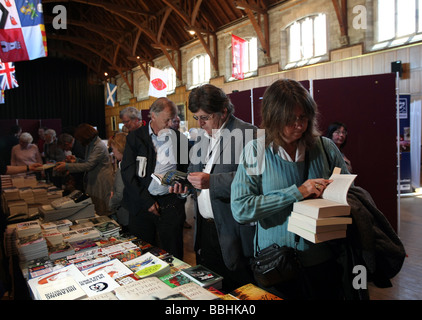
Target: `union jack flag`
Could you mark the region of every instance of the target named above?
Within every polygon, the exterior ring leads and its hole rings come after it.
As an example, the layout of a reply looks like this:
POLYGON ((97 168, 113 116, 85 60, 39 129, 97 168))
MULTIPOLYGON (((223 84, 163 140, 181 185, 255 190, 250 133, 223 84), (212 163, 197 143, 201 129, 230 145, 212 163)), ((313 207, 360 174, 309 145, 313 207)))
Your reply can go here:
POLYGON ((4 63, 0 62, 0 89, 2 90, 6 90, 15 88, 19 86, 15 77, 15 67, 13 62, 8 62, 4 63))

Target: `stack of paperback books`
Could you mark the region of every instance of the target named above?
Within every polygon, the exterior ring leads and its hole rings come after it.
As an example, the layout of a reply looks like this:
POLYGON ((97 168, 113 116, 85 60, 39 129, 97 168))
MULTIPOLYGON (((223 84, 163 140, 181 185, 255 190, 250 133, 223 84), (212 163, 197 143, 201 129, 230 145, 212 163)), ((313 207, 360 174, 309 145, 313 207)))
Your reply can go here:
POLYGON ((347 193, 356 175, 335 173, 329 178, 333 180, 326 188, 323 193, 321 198, 315 199, 309 199, 293 203, 293 210, 288 222, 288 231, 292 232, 313 243, 318 243, 334 239, 345 238, 347 231, 347 225, 352 223, 352 219, 350 216, 350 207, 347 201, 347 193))
POLYGON ((16 244, 21 259, 26 261, 40 258, 48 256, 48 252, 47 243, 44 237, 43 238, 41 227, 39 221, 31 221, 18 224, 16 228, 17 239, 16 244))

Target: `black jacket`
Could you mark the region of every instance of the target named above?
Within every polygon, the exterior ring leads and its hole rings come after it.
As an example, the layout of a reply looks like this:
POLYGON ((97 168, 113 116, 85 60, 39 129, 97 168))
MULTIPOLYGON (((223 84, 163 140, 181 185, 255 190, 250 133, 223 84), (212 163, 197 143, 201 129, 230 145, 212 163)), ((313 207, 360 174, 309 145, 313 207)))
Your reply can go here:
MULTIPOLYGON (((124 197, 123 201, 128 204, 129 212, 135 215, 139 212, 148 210, 156 201, 153 196, 149 193, 148 188, 152 179, 151 175, 154 171, 156 163, 156 152, 149 131, 149 124, 139 128, 128 135, 121 165, 121 172, 123 181, 125 186, 124 197), (147 157, 147 161, 145 173, 144 177, 138 177, 138 165, 137 156, 147 157)), ((188 165, 188 139, 178 131, 171 129, 172 133, 171 137, 172 141, 173 149, 177 158, 177 170, 186 172, 188 165)))

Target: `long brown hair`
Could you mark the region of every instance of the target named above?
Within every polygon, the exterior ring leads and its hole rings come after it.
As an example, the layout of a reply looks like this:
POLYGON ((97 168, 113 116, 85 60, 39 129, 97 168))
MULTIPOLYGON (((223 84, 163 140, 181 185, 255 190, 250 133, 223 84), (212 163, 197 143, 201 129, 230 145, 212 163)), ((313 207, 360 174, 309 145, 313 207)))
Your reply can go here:
POLYGON ((262 104, 261 115, 262 119, 261 128, 265 130, 265 144, 266 148, 272 142, 277 146, 284 146, 284 141, 282 138, 282 133, 285 126, 292 123, 295 119, 294 109, 297 105, 302 108, 308 121, 307 129, 300 139, 305 143, 306 147, 310 147, 314 142, 316 137, 320 135, 317 125, 317 105, 307 90, 297 81, 289 79, 281 79, 274 82, 271 86, 267 88, 264 94, 262 104))

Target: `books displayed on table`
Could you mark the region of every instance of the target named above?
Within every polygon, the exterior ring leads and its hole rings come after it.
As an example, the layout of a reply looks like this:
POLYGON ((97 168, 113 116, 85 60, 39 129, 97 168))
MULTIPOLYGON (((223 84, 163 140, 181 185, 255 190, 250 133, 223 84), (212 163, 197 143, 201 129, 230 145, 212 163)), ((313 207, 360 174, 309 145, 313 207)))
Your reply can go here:
POLYGON ((350 187, 357 175, 339 173, 340 168, 336 168, 330 179, 332 181, 325 189, 320 198, 316 199, 308 199, 294 203, 292 212, 289 218, 287 230, 294 233, 311 242, 318 243, 334 239, 345 238, 347 233, 347 225, 352 223, 352 219, 350 216, 350 207, 347 201, 347 194, 350 187))
POLYGON ((128 261, 123 263, 139 277, 143 278, 151 276, 155 276, 158 277, 166 274, 170 272, 170 268, 169 264, 149 252, 147 252, 134 259, 128 261))
POLYGON ((245 285, 230 292, 230 295, 240 300, 283 300, 283 299, 257 286, 251 283, 245 285))
POLYGON ((191 267, 180 270, 180 273, 187 277, 193 282, 194 282, 202 287, 206 288, 211 286, 219 290, 222 286, 223 277, 202 265, 197 265, 191 267))
POLYGON ((202 265, 192 266, 162 249, 129 235, 120 235, 116 237, 83 240, 71 243, 69 235, 78 232, 91 232, 97 224, 110 223, 109 218, 101 218, 90 221, 79 221, 75 224, 68 220, 46 222, 38 221, 9 225, 7 229, 14 229, 22 273, 27 282, 32 298, 38 300, 178 300, 237 300, 238 298, 228 293, 221 292, 223 277, 202 265))

